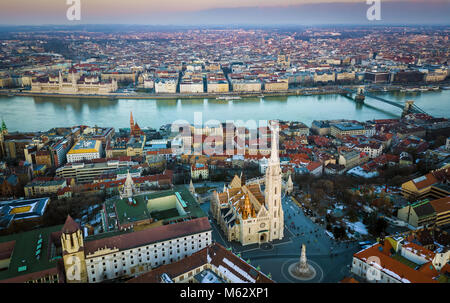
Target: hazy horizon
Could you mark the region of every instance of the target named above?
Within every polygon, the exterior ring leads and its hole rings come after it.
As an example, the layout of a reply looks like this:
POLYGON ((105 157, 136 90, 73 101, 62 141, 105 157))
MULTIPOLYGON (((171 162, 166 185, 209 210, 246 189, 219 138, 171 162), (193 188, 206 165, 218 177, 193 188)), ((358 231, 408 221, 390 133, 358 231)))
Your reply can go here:
POLYGON ((207 25, 217 26, 226 25, 365 25, 450 25, 450 0, 407 0, 381 1, 381 21, 367 21, 366 12, 369 7, 364 0, 280 0, 275 4, 268 0, 231 0, 226 2, 209 0, 196 0, 187 2, 179 0, 166 0, 162 2, 139 0, 118 1, 106 0, 99 0, 93 1, 81 0, 81 21, 69 21, 66 17, 66 12, 69 6, 63 0, 43 0, 32 2, 28 0, 17 0, 13 2, 0 4, 0 26, 59 25, 118 24, 128 25, 182 26, 207 25))

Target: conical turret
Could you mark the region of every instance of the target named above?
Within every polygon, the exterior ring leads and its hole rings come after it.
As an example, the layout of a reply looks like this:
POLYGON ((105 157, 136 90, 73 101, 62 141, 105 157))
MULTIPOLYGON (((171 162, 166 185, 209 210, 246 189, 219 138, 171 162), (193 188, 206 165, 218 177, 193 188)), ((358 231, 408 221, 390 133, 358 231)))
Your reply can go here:
POLYGON ((6 124, 3 119, 2 117, 1 133, 5 135, 8 134, 8 130, 6 124))
POLYGON ((290 174, 286 185, 286 192, 287 194, 291 194, 293 191, 293 184, 292 179, 290 174))

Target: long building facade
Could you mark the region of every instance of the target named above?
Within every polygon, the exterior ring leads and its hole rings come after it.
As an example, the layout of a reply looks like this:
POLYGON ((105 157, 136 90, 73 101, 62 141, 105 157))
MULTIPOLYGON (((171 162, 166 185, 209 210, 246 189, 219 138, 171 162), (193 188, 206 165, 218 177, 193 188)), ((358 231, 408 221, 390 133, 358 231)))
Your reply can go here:
POLYGON ((118 87, 117 81, 114 79, 109 82, 100 82, 98 77, 89 78, 77 79, 75 75, 72 73, 70 81, 69 79, 64 80, 60 72, 59 74, 59 78, 55 79, 50 77, 47 79, 40 81, 33 81, 31 85, 31 92, 58 94, 84 94, 88 95, 93 94, 108 94, 117 91, 118 87))
POLYGON ((121 278, 132 277, 147 272, 153 268, 179 260, 200 250, 212 243, 211 227, 206 217, 199 218, 175 224, 165 225, 133 232, 122 232, 110 237, 85 240, 77 223, 68 217, 62 231, 61 238, 66 282, 70 283, 85 282, 94 283, 121 278), (75 272, 75 263, 80 267, 80 272, 75 272))

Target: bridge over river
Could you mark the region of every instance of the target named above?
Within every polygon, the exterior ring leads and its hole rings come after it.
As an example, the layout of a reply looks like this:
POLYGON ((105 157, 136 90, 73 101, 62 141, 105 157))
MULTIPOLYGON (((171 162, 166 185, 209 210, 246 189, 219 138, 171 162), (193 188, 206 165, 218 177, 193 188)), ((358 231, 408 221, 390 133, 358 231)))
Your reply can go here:
POLYGON ((366 93, 364 87, 359 87, 358 90, 354 90, 347 88, 341 88, 343 92, 341 95, 347 98, 357 102, 363 103, 365 98, 369 98, 383 102, 403 110, 402 117, 410 113, 418 113, 427 114, 426 112, 413 103, 415 102, 411 100, 406 101, 404 104, 392 101, 386 99, 367 92, 366 93), (355 97, 352 95, 355 94, 355 97))

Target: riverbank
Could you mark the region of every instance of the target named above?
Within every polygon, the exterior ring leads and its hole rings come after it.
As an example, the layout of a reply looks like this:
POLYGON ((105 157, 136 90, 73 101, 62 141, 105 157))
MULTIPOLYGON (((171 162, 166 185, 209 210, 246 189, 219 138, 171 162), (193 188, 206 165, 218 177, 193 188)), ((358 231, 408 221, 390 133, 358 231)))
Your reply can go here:
POLYGON ((0 95, 13 97, 14 96, 41 97, 72 98, 88 98, 111 99, 195 99, 200 98, 215 99, 219 97, 239 97, 244 98, 272 96, 274 97, 279 96, 311 95, 332 94, 344 93, 342 90, 310 91, 306 91, 298 89, 297 90, 293 90, 273 92, 258 92, 254 93, 248 92, 244 93, 236 92, 222 93, 218 94, 210 93, 201 93, 183 94, 179 93, 171 94, 150 94, 146 93, 126 94, 94 94, 90 95, 82 94, 56 94, 28 92, 0 91, 0 95))
MULTIPOLYGON (((286 91, 281 91, 241 92, 213 93, 193 93, 189 94, 181 93, 167 94, 145 93, 123 94, 116 93, 106 94, 77 94, 41 93, 25 91, 21 91, 16 89, 0 90, 0 95, 12 97, 15 96, 40 97, 71 98, 93 98, 117 100, 118 99, 196 99, 200 98, 215 99, 222 97, 238 97, 242 98, 269 97, 298 96, 321 95, 338 94, 347 93, 344 89, 356 90, 356 86, 329 87, 310 88, 302 88, 290 89, 286 91)), ((369 88, 368 91, 373 92, 387 92, 398 91, 402 88, 393 86, 380 89, 369 88)))

